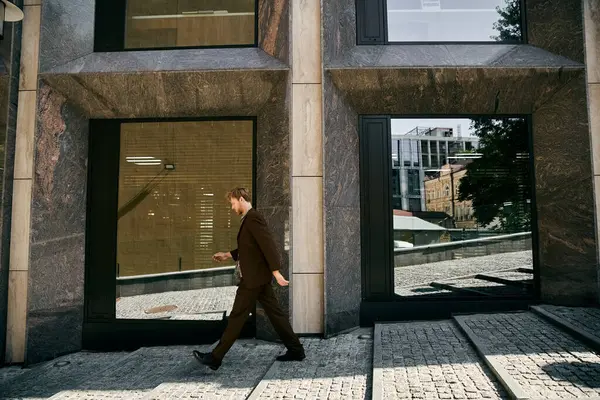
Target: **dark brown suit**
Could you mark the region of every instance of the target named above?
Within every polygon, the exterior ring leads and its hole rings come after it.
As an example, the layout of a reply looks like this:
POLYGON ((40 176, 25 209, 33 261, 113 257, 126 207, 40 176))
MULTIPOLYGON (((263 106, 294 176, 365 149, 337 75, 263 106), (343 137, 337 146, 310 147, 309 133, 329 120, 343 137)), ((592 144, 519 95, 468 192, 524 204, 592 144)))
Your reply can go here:
POLYGON ((239 261, 242 277, 236 295, 231 313, 228 319, 228 324, 219 343, 212 352, 214 358, 220 362, 238 337, 249 315, 253 310, 257 300, 261 303, 271 323, 289 351, 304 354, 303 348, 289 322, 288 315, 280 307, 271 286, 272 272, 280 269, 281 261, 275 242, 262 215, 254 209, 250 209, 243 220, 237 238, 238 248, 230 252, 235 261, 239 261))

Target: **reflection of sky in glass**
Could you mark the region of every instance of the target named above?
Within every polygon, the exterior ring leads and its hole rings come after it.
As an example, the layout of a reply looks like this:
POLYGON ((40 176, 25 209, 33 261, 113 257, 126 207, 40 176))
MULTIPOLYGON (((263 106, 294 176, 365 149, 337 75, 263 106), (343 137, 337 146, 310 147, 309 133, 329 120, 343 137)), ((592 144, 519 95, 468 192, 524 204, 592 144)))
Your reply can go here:
POLYGON ((461 136, 464 137, 474 136, 473 132, 470 128, 471 120, 462 118, 438 118, 434 119, 412 118, 404 118, 400 119, 391 119, 391 125, 392 135, 403 135, 410 131, 416 127, 431 128, 439 127, 440 128, 453 128, 454 132, 454 136, 457 136, 458 126, 460 125, 461 136))
POLYGON ((388 40, 392 42, 431 41, 493 41, 492 37, 498 35, 498 31, 494 27, 494 23, 498 21, 500 16, 495 7, 505 8, 507 0, 388 0, 388 40))

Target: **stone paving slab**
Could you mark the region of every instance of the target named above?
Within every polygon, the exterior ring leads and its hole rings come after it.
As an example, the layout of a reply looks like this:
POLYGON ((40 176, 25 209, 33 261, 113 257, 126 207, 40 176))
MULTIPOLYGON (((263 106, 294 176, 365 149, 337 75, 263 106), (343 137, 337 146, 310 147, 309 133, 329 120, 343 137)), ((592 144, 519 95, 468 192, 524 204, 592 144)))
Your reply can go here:
POLYGON ((517 386, 517 392, 523 392, 529 398, 551 399, 574 398, 587 398, 600 396, 600 357, 583 344, 529 312, 515 313, 483 314, 454 317, 467 327, 467 331, 486 358, 492 358, 517 386))
POLYGON ((141 348, 123 359, 112 367, 92 376, 79 384, 52 397, 51 400, 90 399, 141 399, 163 382, 169 382, 184 379, 191 366, 196 363, 192 355, 192 351, 197 348, 206 350, 209 346, 172 346, 170 347, 157 347, 141 348))
POLYGON ((411 322, 376 325, 374 356, 373 400, 390 399, 507 399, 507 394, 493 375, 482 363, 467 339, 450 320, 443 321, 411 322))
POLYGON ((545 317, 550 318, 555 322, 587 340, 588 345, 594 346, 596 350, 600 349, 600 309, 595 308, 573 307, 567 307, 547 305, 533 306, 532 309, 545 317))
POLYGON ((307 357, 303 362, 275 362, 267 374, 247 400, 286 399, 345 400, 362 399, 371 399, 372 355, 372 329, 362 328, 350 333, 327 339, 307 338, 302 339, 307 357))
POLYGON ((95 374, 100 373, 126 357, 126 353, 103 353, 81 352, 75 354, 67 355, 34 367, 21 375, 12 379, 0 387, 0 399, 4 400, 8 399, 15 400, 27 399, 28 400, 47 399, 57 393, 77 386, 86 381, 95 374))
POLYGON ((185 378, 174 380, 166 381, 153 390, 142 399, 147 400, 186 399, 245 399, 252 391, 274 362, 277 355, 284 352, 284 346, 256 340, 237 341, 226 356, 221 367, 217 371, 213 371, 194 360, 183 369, 179 375, 185 378))
POLYGON ((12 379, 17 377, 31 370, 27 368, 23 368, 19 366, 10 366, 6 367, 0 368, 0 389, 12 379))

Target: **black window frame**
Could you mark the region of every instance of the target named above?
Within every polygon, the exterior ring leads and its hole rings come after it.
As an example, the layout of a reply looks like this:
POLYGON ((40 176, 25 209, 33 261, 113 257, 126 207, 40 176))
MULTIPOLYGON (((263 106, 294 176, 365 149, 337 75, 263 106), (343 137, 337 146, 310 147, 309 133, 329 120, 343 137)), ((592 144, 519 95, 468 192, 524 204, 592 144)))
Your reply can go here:
POLYGON ((258 26, 259 4, 259 0, 255 0, 255 16, 254 43, 243 45, 225 45, 203 46, 174 46, 160 47, 138 48, 125 48, 126 21, 127 17, 126 12, 126 4, 127 0, 96 0, 95 5, 94 42, 94 52, 118 52, 141 51, 164 50, 203 49, 228 48, 249 48, 258 47, 258 38, 259 30, 258 26))
MULTIPOLYGON (((122 350, 133 350, 143 346, 199 344, 210 344, 218 340, 226 326, 226 319, 218 321, 188 320, 154 320, 116 319, 117 243, 117 212, 119 180, 121 124, 148 122, 225 121, 249 121, 253 122, 252 153, 252 196, 256 207, 257 171, 257 118, 250 116, 229 116, 222 117, 150 118, 112 119, 90 119, 88 138, 89 138, 88 155, 85 257, 83 327, 83 348, 87 350, 109 351, 122 350), (105 267, 114 263, 114 268, 105 267)), ((243 328, 241 337, 254 337, 256 333, 256 308, 243 328)))
POLYGON ((446 318, 457 312, 468 312, 486 310, 501 310, 524 309, 540 301, 539 231, 535 185, 535 174, 532 120, 531 114, 408 114, 406 115, 359 115, 359 124, 361 224, 361 269, 362 275, 361 294, 361 325, 368 325, 375 321, 388 320, 432 318, 446 318), (532 252, 533 256, 534 286, 531 296, 480 296, 458 295, 447 298, 420 296, 416 298, 400 296, 395 293, 394 254, 392 243, 392 164, 391 149, 391 119, 428 118, 472 118, 483 117, 492 119, 509 118, 524 118, 527 124, 529 139, 529 167, 531 172, 532 198, 532 252), (390 198, 383 206, 373 205, 369 200, 378 197, 390 198), (377 127, 374 131, 369 131, 369 125, 377 127), (387 171, 381 166, 388 165, 387 171), (371 226, 378 227, 371 231, 371 226))
POLYGON ((527 29, 526 6, 526 0, 520 0, 521 12, 521 36, 522 40, 518 41, 389 41, 388 37, 387 10, 387 0, 356 0, 356 31, 357 45, 445 45, 484 45, 507 44, 528 44, 527 29))

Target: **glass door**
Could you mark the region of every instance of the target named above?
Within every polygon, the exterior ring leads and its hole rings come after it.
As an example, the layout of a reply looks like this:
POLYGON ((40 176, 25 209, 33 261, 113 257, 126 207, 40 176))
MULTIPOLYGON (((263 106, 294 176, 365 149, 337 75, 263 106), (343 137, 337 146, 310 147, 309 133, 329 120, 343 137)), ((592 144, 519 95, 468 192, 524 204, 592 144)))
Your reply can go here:
MULTIPOLYGON (((232 211, 225 195, 230 188, 241 186, 254 189, 254 120, 244 119, 193 121, 93 121, 90 138, 90 163, 86 292, 86 315, 85 340, 91 347, 116 348, 140 345, 211 342, 218 338, 233 304, 237 282, 236 267, 231 263, 218 263, 212 260, 213 253, 235 249, 240 220, 232 211), (103 334, 112 331, 119 334, 108 340, 103 334)), ((247 333, 252 335, 254 318, 250 319, 247 333)))

